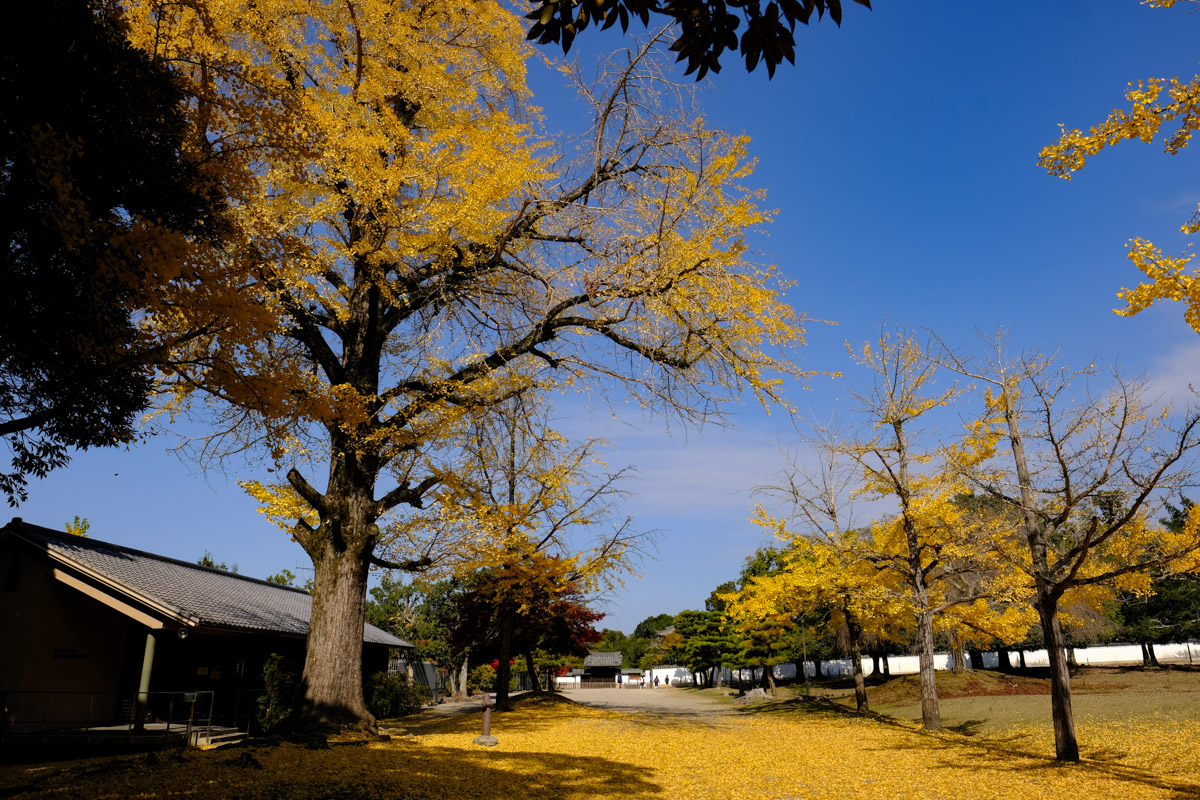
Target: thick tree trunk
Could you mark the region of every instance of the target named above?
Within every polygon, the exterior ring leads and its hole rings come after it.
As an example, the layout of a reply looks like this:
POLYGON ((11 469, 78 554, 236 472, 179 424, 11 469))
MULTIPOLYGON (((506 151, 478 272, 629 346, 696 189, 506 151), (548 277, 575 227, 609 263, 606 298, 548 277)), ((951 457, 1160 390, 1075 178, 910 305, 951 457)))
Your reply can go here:
POLYGON ((997 652, 998 662, 998 670, 1002 673, 1010 673, 1012 668, 1009 648, 1000 647, 997 652))
POLYGON ((844 613, 846 618, 855 689, 856 705, 858 712, 863 713, 869 712, 869 707, 862 664, 861 632, 859 626, 847 607, 844 607, 844 613))
POLYGON ((824 679, 826 676, 823 667, 823 661, 819 658, 814 658, 814 675, 816 679, 824 679))
POLYGON ((460 670, 460 689, 463 699, 468 698, 469 657, 468 659, 469 651, 463 653, 463 661, 460 670))
POLYGON ((305 690, 306 713, 321 722, 365 728, 374 725, 374 719, 364 704, 362 677, 363 628, 368 566, 366 555, 335 547, 333 537, 329 536, 324 551, 314 559, 314 587, 303 679, 305 690))
POLYGON ((1079 750, 1073 720, 1070 691, 1070 678, 1063 635, 1058 615, 1057 598, 1039 590, 1038 609, 1044 633, 1044 640, 1050 664, 1052 714, 1055 737, 1056 758, 1061 761, 1079 762, 1079 750))
POLYGON ((494 689, 496 696, 495 711, 500 712, 506 712, 511 710, 509 698, 509 683, 512 675, 510 660, 512 634, 514 619, 514 611, 509 603, 502 602, 499 610, 500 618, 500 632, 498 646, 499 655, 494 689))
POLYGON ((872 661, 872 675, 878 678, 881 673, 881 659, 878 651, 872 651, 870 654, 872 661))

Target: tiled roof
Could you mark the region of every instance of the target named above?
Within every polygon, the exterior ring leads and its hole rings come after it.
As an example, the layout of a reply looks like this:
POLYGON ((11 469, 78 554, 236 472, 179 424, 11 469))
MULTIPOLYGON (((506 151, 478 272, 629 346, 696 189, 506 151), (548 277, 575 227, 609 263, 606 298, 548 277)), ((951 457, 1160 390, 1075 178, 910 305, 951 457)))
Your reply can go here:
MULTIPOLYGON (((161 606, 195 626, 302 635, 307 635, 312 602, 309 594, 305 591, 157 555, 89 538, 72 535, 14 520, 0 532, 11 533, 48 552, 55 559, 97 576, 136 597, 143 598, 161 606)), ((364 624, 364 642, 397 647, 412 647, 408 643, 370 624, 364 624)))
POLYGON ((613 667, 620 668, 622 663, 622 653, 618 652, 591 652, 584 658, 584 667, 613 667))

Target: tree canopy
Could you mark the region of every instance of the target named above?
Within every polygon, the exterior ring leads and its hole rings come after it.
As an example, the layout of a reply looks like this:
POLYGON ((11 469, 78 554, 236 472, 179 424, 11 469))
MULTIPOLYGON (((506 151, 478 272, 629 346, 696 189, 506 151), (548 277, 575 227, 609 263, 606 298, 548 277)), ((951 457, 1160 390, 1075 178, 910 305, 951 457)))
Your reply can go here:
POLYGON ((52 0, 29 7, 26 22, 55 33, 51 37, 15 36, 0 54, 0 230, 5 245, 0 296, 0 433, 11 453, 11 469, 0 475, 0 490, 14 506, 26 497, 26 476, 41 476, 69 461, 69 449, 116 445, 134 440, 137 417, 148 405, 155 363, 166 357, 175 323, 148 330, 135 319, 150 307, 166 308, 170 302, 166 284, 186 277, 197 266, 191 257, 199 243, 210 240, 217 228, 219 202, 201 164, 186 152, 185 91, 169 69, 126 39, 115 2, 52 0))
POLYGON ((286 483, 248 486, 314 561, 314 602, 305 675, 310 710, 328 720, 370 723, 353 670, 370 565, 422 569, 439 549, 424 539, 399 548, 398 510, 446 514, 446 498, 471 496, 469 454, 476 424, 514 397, 542 390, 605 386, 655 410, 702 422, 746 390, 765 402, 779 400, 782 376, 803 376, 788 356, 802 341, 802 321, 783 301, 775 269, 748 261, 743 236, 769 217, 738 182, 751 168, 745 140, 708 129, 686 106, 670 105, 649 52, 623 53, 602 69, 599 85, 580 87, 595 116, 576 159, 557 154, 527 102, 520 21, 498 4, 434 2, 404 7, 375 0, 332 6, 262 0, 178 6, 131 2, 131 37, 175 67, 187 87, 194 140, 219 168, 232 211, 239 296, 245 301, 229 327, 192 344, 167 375, 178 404, 201 413, 214 432, 204 445, 208 455, 256 453, 270 461, 286 483))
MULTIPOLYGON (((814 13, 820 20, 827 11, 832 21, 840 27, 842 16, 842 0, 773 0, 765 5, 759 0, 564 0, 529 0, 537 7, 526 16, 532 21, 527 38, 542 44, 558 43, 568 53, 576 36, 590 26, 606 30, 619 22, 623 32, 627 31, 631 18, 639 18, 643 25, 649 26, 652 14, 665 17, 678 27, 678 35, 669 48, 677 54, 677 61, 687 61, 686 75, 695 73, 698 81, 710 72, 720 73, 720 58, 726 49, 739 51, 744 58, 747 70, 752 72, 762 61, 771 77, 783 60, 795 64, 795 30, 797 22, 808 25, 814 13)), ((870 0, 852 0, 870 9, 870 0)))

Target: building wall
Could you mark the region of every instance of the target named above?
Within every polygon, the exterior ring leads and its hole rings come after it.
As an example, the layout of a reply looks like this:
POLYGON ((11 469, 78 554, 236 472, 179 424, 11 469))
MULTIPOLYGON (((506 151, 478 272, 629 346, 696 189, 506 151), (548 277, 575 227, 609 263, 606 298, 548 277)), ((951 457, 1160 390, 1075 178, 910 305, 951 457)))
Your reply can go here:
POLYGON ((7 541, 0 541, 0 639, 4 644, 4 656, 0 660, 0 692, 4 692, 5 719, 37 719, 49 722, 108 718, 120 711, 120 698, 114 693, 126 683, 131 670, 134 674, 132 689, 136 689, 136 673, 140 669, 141 651, 131 656, 131 644, 144 638, 144 627, 52 578, 50 563, 36 553, 7 541))

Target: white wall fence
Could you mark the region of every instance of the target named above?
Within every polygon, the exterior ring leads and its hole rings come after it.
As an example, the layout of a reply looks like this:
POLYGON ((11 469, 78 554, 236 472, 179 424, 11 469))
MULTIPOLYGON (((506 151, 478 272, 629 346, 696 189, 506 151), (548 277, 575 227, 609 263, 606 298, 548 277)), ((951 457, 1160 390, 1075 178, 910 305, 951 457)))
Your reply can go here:
MULTIPOLYGON (((1108 645, 1074 649, 1077 664, 1104 666, 1139 665, 1143 662, 1141 645, 1108 645)), ((1162 664, 1200 664, 1200 643, 1153 645, 1156 658, 1162 664)), ((646 687, 653 686, 653 678, 658 678, 660 687, 667 685, 692 685, 694 676, 683 666, 663 666, 643 671, 646 687)), ((887 658, 889 672, 894 675, 915 674, 919 671, 918 655, 905 656, 891 656, 887 658)), ((822 660, 823 675, 841 677, 852 675, 852 661, 848 659, 822 660)), ((749 683, 761 678, 761 670, 742 669, 734 671, 724 668, 724 682, 739 681, 749 683)), ((1026 667, 1045 667, 1049 665, 1046 649, 1024 651, 1026 667)), ((773 672, 777 680, 792 680, 796 678, 796 666, 791 662, 774 667, 773 672)), ((983 652, 983 669, 998 669, 1000 656, 994 652, 983 652)), ((935 654, 935 669, 950 670, 950 655, 946 653, 935 654)), ((576 677, 557 678, 558 688, 571 689, 579 685, 576 677)), ((1020 655, 1016 649, 1009 652, 1010 666, 1017 669, 1020 665, 1020 655)), ((872 674, 873 662, 871 658, 863 658, 863 668, 866 675, 872 674)), ((815 666, 809 661, 806 666, 809 677, 816 677, 815 666)), ((626 675, 624 687, 633 688, 639 685, 636 681, 631 683, 626 675)))

